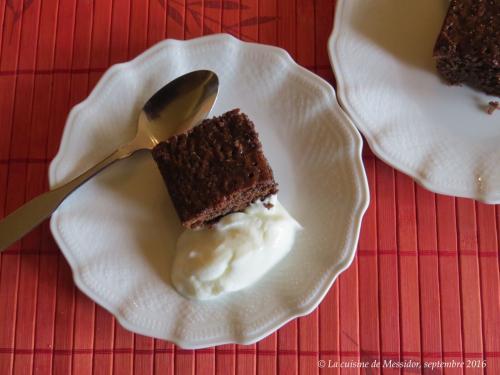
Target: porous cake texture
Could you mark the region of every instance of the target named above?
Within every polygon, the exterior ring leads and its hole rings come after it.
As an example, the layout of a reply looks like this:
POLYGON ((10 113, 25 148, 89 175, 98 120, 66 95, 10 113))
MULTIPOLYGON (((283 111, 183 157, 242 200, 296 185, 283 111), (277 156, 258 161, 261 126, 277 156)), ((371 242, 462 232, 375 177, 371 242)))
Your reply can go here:
POLYGON ((153 156, 160 170, 177 213, 183 225, 188 228, 195 228, 213 224, 221 217, 229 213, 243 210, 250 204, 258 199, 263 199, 278 192, 277 184, 274 179, 272 171, 262 149, 254 124, 246 115, 235 109, 215 118, 206 120, 186 133, 175 136, 157 145, 153 150, 153 156))
POLYGON ((450 84, 466 84, 492 95, 500 96, 500 0, 451 0, 447 14, 434 48, 434 55, 438 72, 450 84))

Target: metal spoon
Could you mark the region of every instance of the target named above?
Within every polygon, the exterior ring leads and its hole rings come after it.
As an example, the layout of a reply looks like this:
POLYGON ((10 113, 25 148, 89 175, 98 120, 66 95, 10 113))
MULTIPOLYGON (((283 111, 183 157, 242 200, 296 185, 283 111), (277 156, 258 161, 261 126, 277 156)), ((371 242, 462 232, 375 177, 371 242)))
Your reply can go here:
POLYGON ((213 71, 201 70, 186 74, 168 83, 158 91, 147 101, 139 115, 137 134, 131 142, 120 147, 114 152, 99 163, 71 181, 55 189, 40 195, 22 206, 2 220, 0 222, 0 252, 33 229, 37 225, 52 214, 65 198, 82 184, 106 167, 118 160, 128 157, 138 150, 151 149, 161 142, 176 134, 184 132, 197 124, 208 115, 214 104, 218 93, 218 77, 213 71))

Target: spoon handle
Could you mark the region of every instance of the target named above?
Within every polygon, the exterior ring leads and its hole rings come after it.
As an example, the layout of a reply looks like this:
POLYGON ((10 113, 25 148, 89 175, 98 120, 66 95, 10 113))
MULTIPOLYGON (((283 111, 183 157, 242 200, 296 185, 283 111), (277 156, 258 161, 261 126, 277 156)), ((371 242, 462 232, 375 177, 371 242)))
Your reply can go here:
POLYGON ((106 158, 77 177, 63 185, 40 195, 29 201, 0 221, 0 252, 32 230, 36 226, 53 213, 66 197, 70 195, 74 190, 103 169, 116 161, 131 155, 132 151, 128 147, 124 147, 117 150, 106 158))

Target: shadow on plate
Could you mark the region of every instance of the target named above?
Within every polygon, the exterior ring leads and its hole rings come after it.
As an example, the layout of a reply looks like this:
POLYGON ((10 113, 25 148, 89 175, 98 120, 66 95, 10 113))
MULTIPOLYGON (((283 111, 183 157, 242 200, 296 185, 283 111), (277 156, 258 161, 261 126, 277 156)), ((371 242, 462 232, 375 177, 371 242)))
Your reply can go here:
POLYGON ((449 2, 445 0, 422 0, 418 1, 398 0, 377 0, 373 1, 358 1, 352 19, 352 28, 402 62, 416 68, 434 73, 435 69, 432 57, 434 44, 440 30, 449 2))
POLYGON ((140 151, 129 158, 118 162, 111 166, 97 178, 98 183, 104 188, 111 191, 118 196, 120 201, 127 205, 126 216, 124 218, 131 233, 130 237, 135 239, 136 243, 132 248, 140 250, 140 256, 144 258, 151 268, 165 283, 170 284, 170 271, 177 239, 181 232, 182 228, 167 192, 160 174, 151 156, 149 151, 140 151))

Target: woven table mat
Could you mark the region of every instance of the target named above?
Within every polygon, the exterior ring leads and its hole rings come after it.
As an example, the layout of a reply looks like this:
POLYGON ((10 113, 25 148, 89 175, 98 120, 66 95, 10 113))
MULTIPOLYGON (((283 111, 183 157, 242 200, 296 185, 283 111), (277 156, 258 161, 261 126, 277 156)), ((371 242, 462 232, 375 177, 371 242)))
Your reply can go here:
MULTIPOLYGON (((500 208, 468 200, 433 194, 377 159, 365 146, 364 159, 371 192, 371 204, 364 219, 356 258, 350 268, 340 276, 317 310, 306 317, 295 320, 253 346, 227 345, 193 351, 181 349, 167 342, 134 334, 122 328, 110 314, 95 304, 75 288, 68 265, 51 237, 47 222, 0 255, 0 374, 69 374, 150 374, 324 374, 500 374, 500 301, 499 254, 500 208), (435 362, 437 368, 423 368, 435 362)), ((47 169, 58 148, 65 120, 71 107, 85 98, 107 68, 113 64, 131 59, 155 43, 166 38, 187 39, 219 32, 229 33, 243 40, 275 45, 286 49, 297 62, 334 84, 334 80, 325 45, 331 31, 335 9, 335 0, 78 0, 3 0, 0 8, 0 218, 47 189, 47 169)))

